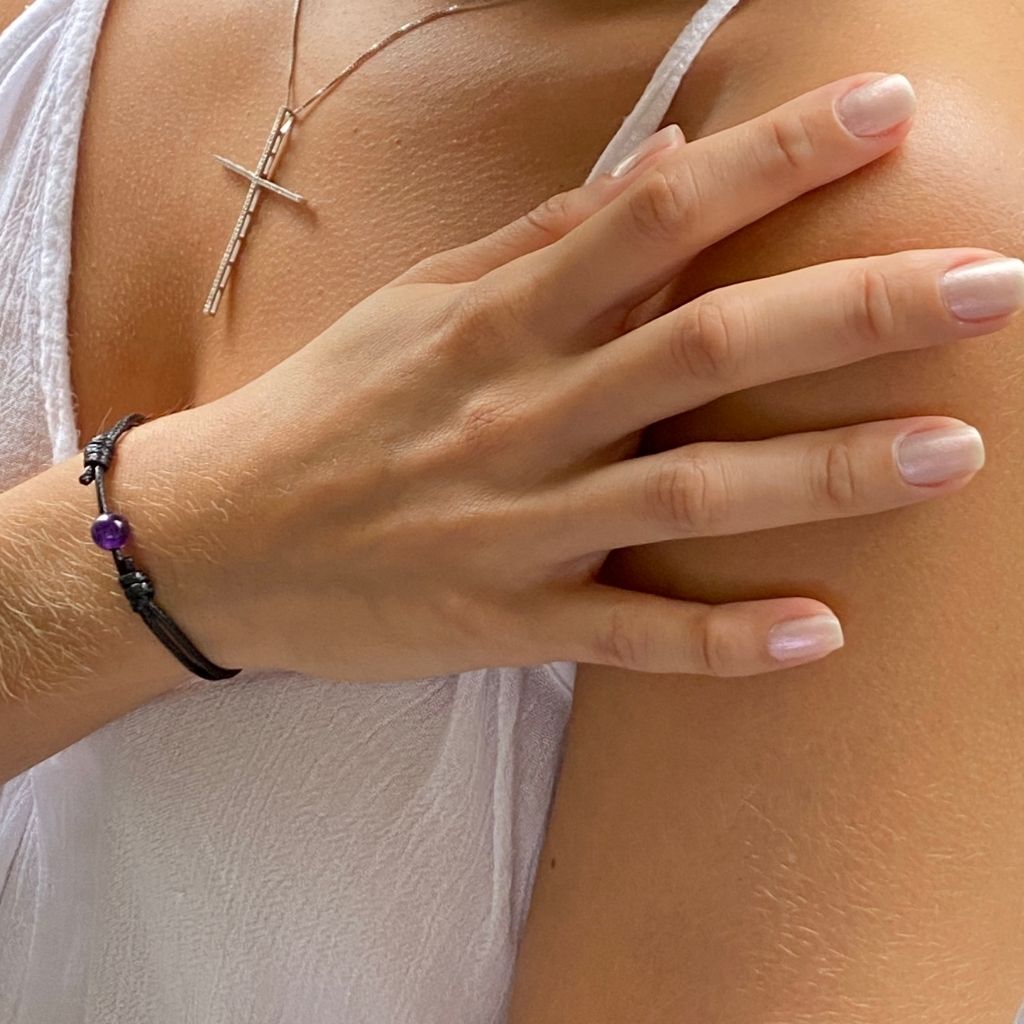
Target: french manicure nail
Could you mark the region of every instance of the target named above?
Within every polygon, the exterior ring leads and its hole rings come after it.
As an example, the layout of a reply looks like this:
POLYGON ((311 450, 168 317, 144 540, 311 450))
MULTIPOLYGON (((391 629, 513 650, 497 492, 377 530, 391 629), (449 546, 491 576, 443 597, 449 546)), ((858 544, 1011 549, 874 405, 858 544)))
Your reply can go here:
POLYGON ((635 150, 621 161, 611 172, 611 176, 615 178, 622 178, 639 166, 642 161, 653 154, 674 144, 684 137, 681 128, 676 124, 671 124, 650 136, 635 150))
POLYGON ((847 93, 838 100, 835 107, 838 118, 847 130, 857 137, 869 137, 882 134, 906 120, 915 112, 916 98, 912 85, 902 74, 893 74, 869 82, 847 93))
POLYGON ((1000 258, 977 261, 950 270, 943 276, 940 286, 944 301, 951 313, 961 320, 976 321, 1008 315, 1024 308, 1024 261, 1016 258, 1000 258))
POLYGON ((985 451, 982 437, 976 428, 965 425, 917 432, 905 436, 897 442, 896 461, 900 473, 906 482, 916 485, 938 484, 980 469, 985 463, 985 451))
POLYGON ((769 651, 775 660, 788 662, 816 660, 844 646, 844 637, 840 621, 830 612, 806 617, 787 620, 773 626, 769 632, 769 651))

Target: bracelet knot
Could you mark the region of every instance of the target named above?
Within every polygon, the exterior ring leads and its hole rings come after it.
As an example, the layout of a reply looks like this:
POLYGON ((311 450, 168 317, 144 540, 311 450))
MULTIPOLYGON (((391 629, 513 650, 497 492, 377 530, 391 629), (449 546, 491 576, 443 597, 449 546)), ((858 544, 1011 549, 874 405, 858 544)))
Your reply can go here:
POLYGON ((125 568, 118 576, 119 582, 134 612, 140 612, 142 608, 151 603, 155 596, 155 588, 150 578, 144 571, 137 569, 130 558, 124 557, 125 568))
POLYGON ((115 441, 109 433, 100 433, 88 442, 84 449, 83 458, 85 469, 78 479, 83 484, 90 484, 95 478, 97 468, 108 469, 112 459, 115 441))

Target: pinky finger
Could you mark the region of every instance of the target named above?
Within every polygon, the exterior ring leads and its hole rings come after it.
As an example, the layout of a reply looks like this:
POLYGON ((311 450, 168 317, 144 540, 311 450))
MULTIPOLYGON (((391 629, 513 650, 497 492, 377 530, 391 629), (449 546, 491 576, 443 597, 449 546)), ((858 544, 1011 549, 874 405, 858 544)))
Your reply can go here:
POLYGON ((553 645, 562 649, 555 657, 652 673, 692 674, 719 677, 741 677, 776 671, 823 658, 844 645, 842 626, 828 607, 813 599, 797 597, 710 605, 671 599, 594 583, 561 604, 561 613, 545 619, 556 632, 551 638, 553 645))

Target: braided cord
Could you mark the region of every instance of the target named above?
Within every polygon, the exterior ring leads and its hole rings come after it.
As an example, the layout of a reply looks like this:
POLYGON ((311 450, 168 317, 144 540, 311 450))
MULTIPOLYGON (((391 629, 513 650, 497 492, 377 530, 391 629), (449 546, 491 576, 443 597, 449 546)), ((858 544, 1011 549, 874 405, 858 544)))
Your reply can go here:
POLYGON ((225 669, 208 659, 155 601, 155 587, 151 579, 121 548, 131 535, 127 520, 109 512, 103 478, 113 458, 116 443, 126 431, 145 422, 147 418, 138 412, 124 417, 107 431, 97 434, 86 446, 83 453, 84 469, 78 480, 84 485, 95 482, 99 514, 94 523, 93 538, 99 546, 111 552, 121 587, 133 611, 139 615, 154 634, 189 671, 207 680, 219 681, 236 676, 242 669, 225 669), (110 539, 101 544, 96 528, 97 524, 103 524, 110 539))

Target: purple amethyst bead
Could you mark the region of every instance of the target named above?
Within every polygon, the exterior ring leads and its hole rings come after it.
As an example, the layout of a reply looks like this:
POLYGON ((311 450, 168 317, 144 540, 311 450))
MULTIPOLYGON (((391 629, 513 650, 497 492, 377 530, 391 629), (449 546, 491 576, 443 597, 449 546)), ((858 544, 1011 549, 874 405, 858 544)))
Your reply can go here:
POLYGON ((91 536, 95 543, 101 548, 109 551, 117 549, 125 545, 131 537, 131 527, 127 519, 116 513, 98 515, 91 526, 91 536))

